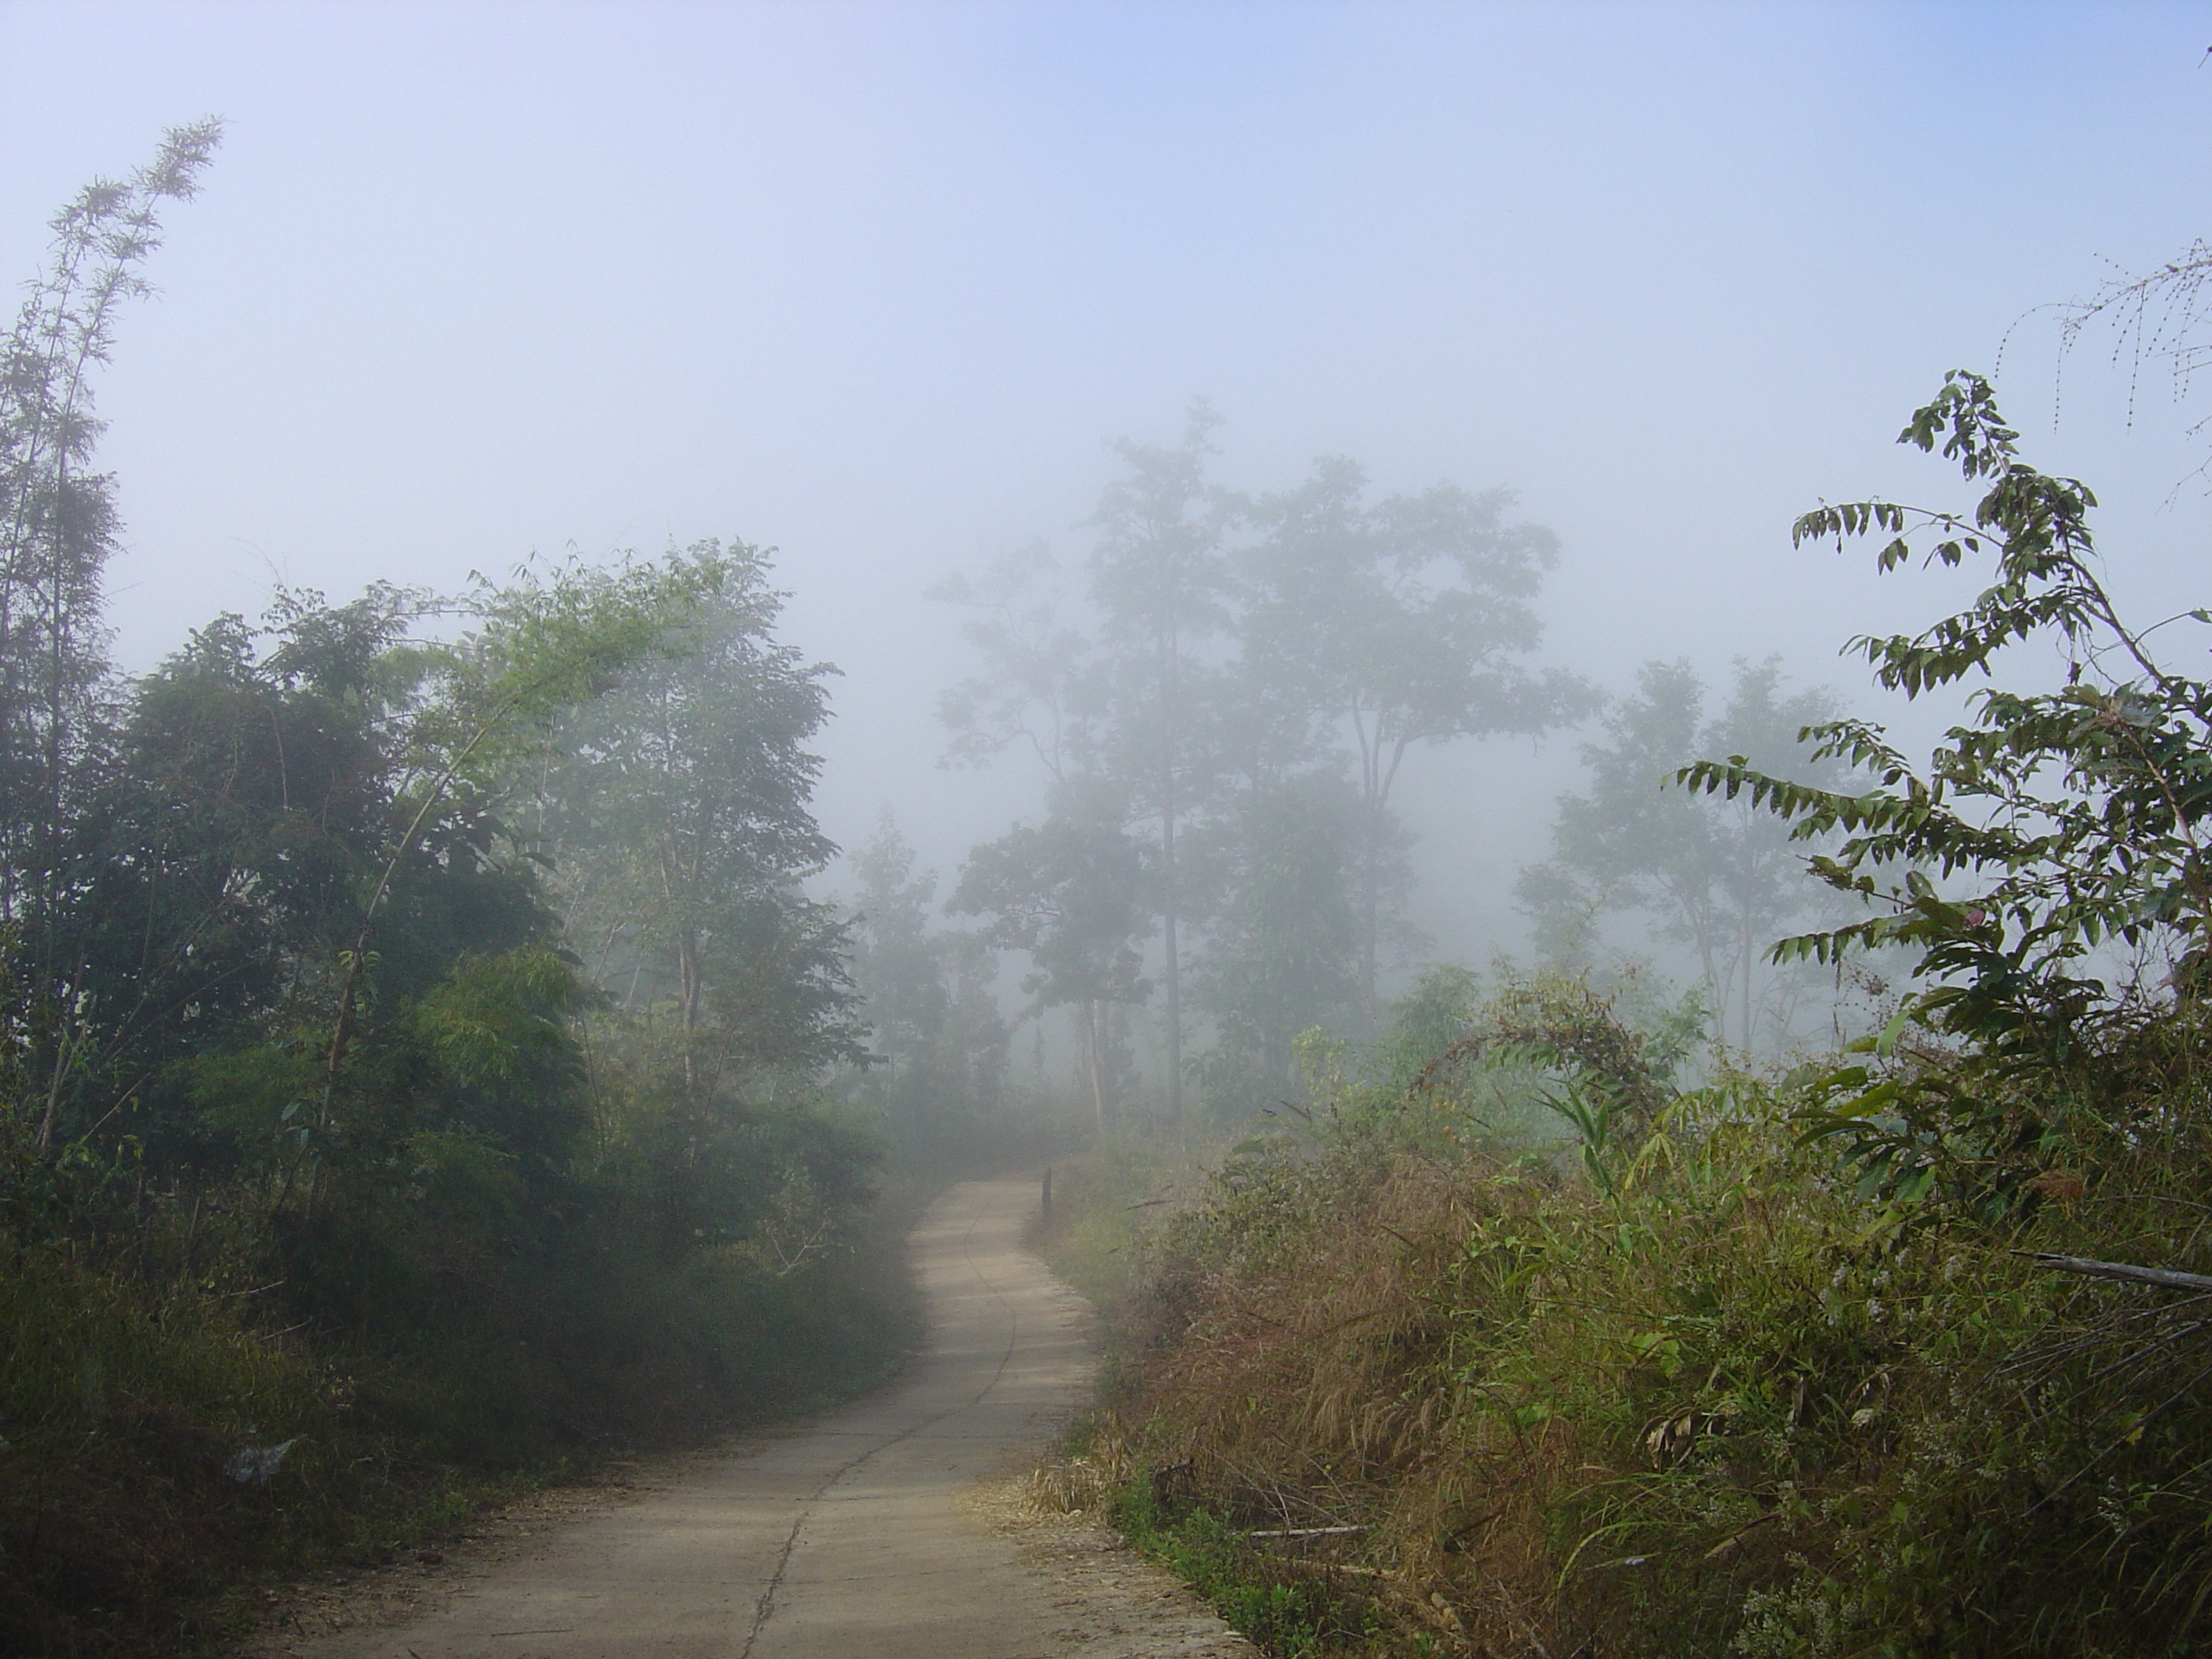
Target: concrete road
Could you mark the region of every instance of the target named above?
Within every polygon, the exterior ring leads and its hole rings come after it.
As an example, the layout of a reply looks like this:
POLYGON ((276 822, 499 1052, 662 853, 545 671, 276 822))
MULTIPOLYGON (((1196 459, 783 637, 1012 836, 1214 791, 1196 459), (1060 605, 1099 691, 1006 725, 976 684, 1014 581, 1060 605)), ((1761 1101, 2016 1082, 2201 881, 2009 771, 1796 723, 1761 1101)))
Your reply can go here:
POLYGON ((517 1556, 461 1577, 443 1607, 375 1629, 356 1628, 289 1650, 319 1659, 627 1659, 638 1655, 711 1659, 1060 1659, 1249 1654, 1252 1651, 1159 1574, 1084 1523, 1006 1525, 1009 1504, 979 1498, 1037 1457, 1086 1393, 1094 1364, 1085 1304, 1018 1245, 1036 1199, 1036 1183, 1025 1179, 963 1184, 933 1205, 912 1236, 913 1261, 928 1304, 929 1346, 884 1392, 766 1441, 751 1443, 638 1501, 550 1532, 517 1556))

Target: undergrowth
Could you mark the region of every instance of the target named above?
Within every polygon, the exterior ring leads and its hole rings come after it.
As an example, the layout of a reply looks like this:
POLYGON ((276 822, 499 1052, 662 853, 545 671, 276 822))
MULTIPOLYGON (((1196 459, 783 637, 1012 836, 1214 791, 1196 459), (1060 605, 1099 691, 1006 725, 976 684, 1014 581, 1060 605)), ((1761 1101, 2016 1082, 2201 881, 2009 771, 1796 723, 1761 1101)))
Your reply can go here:
POLYGON ((263 1588, 328 1566, 369 1565, 453 1530, 481 1508, 621 1453, 810 1408, 882 1381, 910 1351, 917 1316, 896 1246, 914 1205, 891 1191, 848 1249, 781 1275, 740 1251, 695 1249, 671 1257, 612 1229, 593 1229, 564 1257, 438 1266, 417 1283, 407 1277, 407 1239, 355 1238, 358 1276, 393 1275, 386 1316, 356 1325, 307 1318, 265 1217, 198 1207, 167 1206, 128 1235, 28 1239, 0 1237, 0 1650, 13 1655, 212 1651, 247 1626, 263 1588))
POLYGON ((2212 1330, 2204 1295, 2053 1274, 2022 1253, 2049 1252, 2212 1271, 2199 1020, 2162 1015, 2109 1053, 2158 1103, 2026 1186, 2026 1200, 1991 1213, 1864 1186, 1802 1132, 1815 1079, 1737 1077, 1667 1096, 1646 1127, 1594 1158, 1586 1139, 1502 1144, 1468 1113, 1484 1079, 1424 1096, 1342 1086, 1306 1133, 1247 1141, 1168 1206, 1132 1210, 1126 1176, 1071 1191, 1059 1237, 1127 1262, 1105 1406, 1128 1430, 1118 1522, 1274 1654, 2154 1655, 2201 1651, 2212 1564, 2212 1330))

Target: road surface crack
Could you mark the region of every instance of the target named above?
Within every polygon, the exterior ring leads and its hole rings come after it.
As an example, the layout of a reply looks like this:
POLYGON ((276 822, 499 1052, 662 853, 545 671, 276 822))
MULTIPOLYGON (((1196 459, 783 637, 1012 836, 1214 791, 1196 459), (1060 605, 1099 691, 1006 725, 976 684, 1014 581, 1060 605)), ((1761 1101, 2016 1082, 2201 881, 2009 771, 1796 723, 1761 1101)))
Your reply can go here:
POLYGON ((756 1602, 753 1616, 738 1659, 750 1659, 769 1620, 799 1538, 820 1500, 849 1474, 884 1452, 924 1431, 976 1407, 998 1387, 1014 1354, 1018 1340, 1018 1317, 1003 1295, 975 1263, 972 1249, 973 1235, 992 1208, 989 1198, 973 1217, 963 1238, 963 1255, 975 1277, 1006 1313, 1008 1334, 1006 1347, 990 1380, 968 1401, 908 1425, 836 1468, 806 1497, 781 1547, 769 1581, 756 1602))

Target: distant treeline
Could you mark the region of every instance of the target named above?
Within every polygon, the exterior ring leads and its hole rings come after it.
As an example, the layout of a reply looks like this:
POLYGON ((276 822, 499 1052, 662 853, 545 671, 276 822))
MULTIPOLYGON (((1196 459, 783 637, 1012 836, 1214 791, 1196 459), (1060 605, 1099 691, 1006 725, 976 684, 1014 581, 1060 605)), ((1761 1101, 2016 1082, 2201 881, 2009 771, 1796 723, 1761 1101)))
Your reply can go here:
POLYGON ((1533 603, 1557 550, 1551 531, 1512 519, 1510 493, 1471 494, 1451 484, 1373 502, 1363 469, 1346 459, 1322 460, 1302 485, 1257 499, 1231 493, 1207 477, 1218 416, 1199 402, 1179 446, 1115 445, 1123 471, 1102 491, 1082 582, 1071 583, 1041 543, 936 590, 971 613, 964 629, 981 670, 942 698, 955 762, 981 764, 1011 748, 1037 764, 1046 786, 1042 817, 972 850, 947 908, 983 918, 986 941, 1028 953, 1033 1006, 1073 1011, 1082 1091, 1100 1123, 1151 1094, 1168 1120, 1180 1121, 1193 1079, 1212 1111, 1237 1116, 1278 1093, 1291 1077, 1291 1041, 1310 1026, 1373 1028, 1380 976, 1396 947, 1421 940, 1409 913, 1408 838, 1391 805, 1401 769, 1414 750, 1466 737, 1549 732, 1592 713, 1599 699, 1577 676, 1529 665, 1542 630, 1533 603), (1148 1089, 1135 1073, 1127 1012, 1158 995, 1159 1042, 1148 1089))
POLYGON ((1218 416, 1198 402, 1179 446, 1116 443, 1119 467, 1085 526, 1091 545, 1076 567, 1033 543, 934 590, 959 608, 979 671, 941 697, 951 763, 981 766, 1010 751, 1042 781, 1041 812, 970 851, 946 908, 980 919, 983 943, 1027 953, 1030 1014, 1070 1011, 1079 1091, 1099 1124, 1128 1113, 1182 1121, 1188 1092, 1214 1122, 1242 1121, 1300 1087, 1292 1054, 1301 1032, 1375 1036, 1393 988, 1431 946, 1395 792, 1416 755, 1462 740, 1557 734, 1603 715, 1602 732, 1581 747, 1591 787, 1559 800, 1551 856, 1525 871, 1512 890, 1547 964, 1577 969, 1654 944, 1698 991, 1713 1034, 1747 1049, 1786 1046, 1795 981, 1762 959, 1774 933, 1821 908, 1786 826, 1728 803, 1663 787, 1675 769, 1715 752, 1840 786, 1849 765, 1803 752, 1799 732, 1839 712, 1826 691, 1788 692, 1779 661, 1740 662, 1722 708, 1686 659, 1648 663, 1629 696, 1611 697, 1577 672, 1540 664, 1541 585, 1559 556, 1553 532, 1514 517, 1512 494, 1443 484, 1377 500, 1358 462, 1326 457, 1287 490, 1240 495, 1210 478, 1218 416), (1648 922, 1649 938, 1607 932, 1610 918, 1648 922))

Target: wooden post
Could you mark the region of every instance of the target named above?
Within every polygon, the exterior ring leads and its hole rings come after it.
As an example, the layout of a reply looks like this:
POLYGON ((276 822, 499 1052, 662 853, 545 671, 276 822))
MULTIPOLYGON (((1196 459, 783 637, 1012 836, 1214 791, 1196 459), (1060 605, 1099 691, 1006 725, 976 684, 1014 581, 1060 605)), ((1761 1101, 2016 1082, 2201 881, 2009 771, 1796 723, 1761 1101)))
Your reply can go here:
POLYGON ((1048 1164, 1043 1170, 1042 1192, 1042 1215, 1047 1221, 1050 1218, 1052 1208, 1052 1168, 1048 1164))

